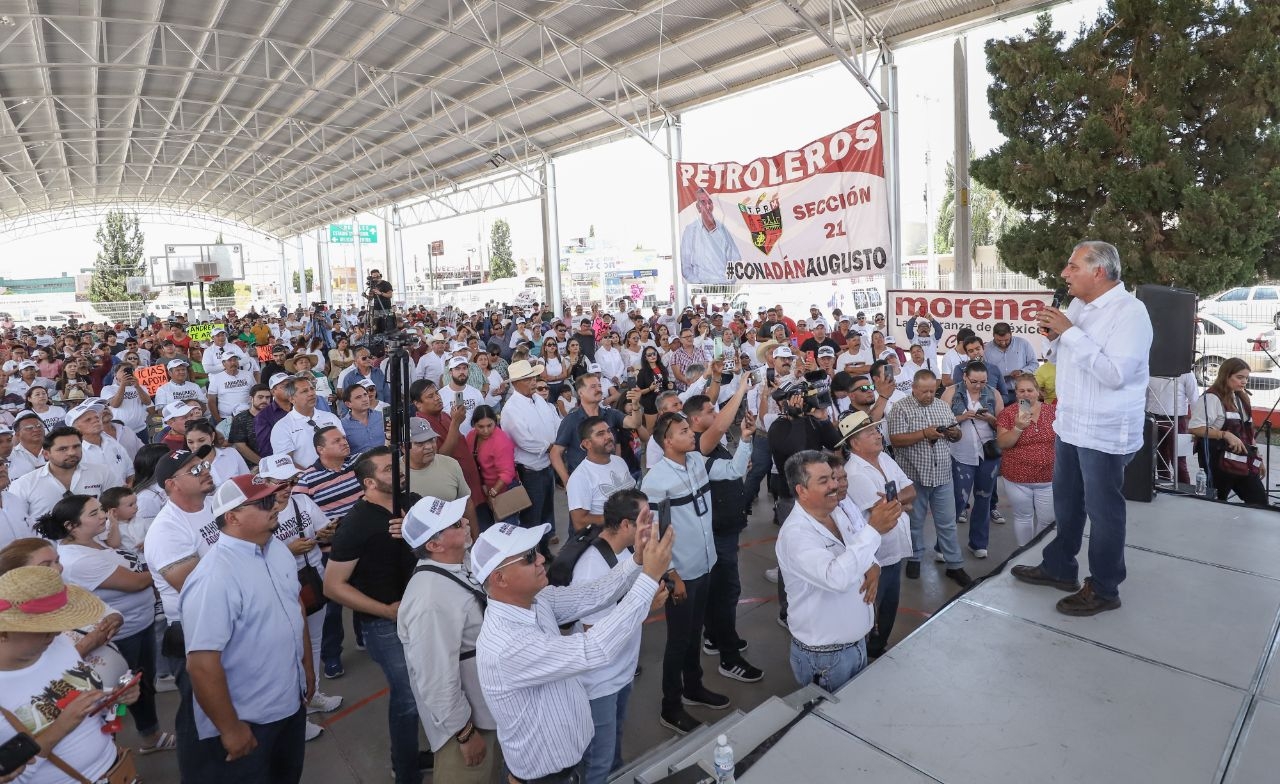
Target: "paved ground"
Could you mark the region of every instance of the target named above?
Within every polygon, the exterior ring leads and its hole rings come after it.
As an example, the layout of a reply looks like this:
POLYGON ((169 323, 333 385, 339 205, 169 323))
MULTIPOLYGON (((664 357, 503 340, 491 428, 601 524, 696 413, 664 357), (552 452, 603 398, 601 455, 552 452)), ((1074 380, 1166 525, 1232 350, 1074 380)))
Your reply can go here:
MULTIPOLYGON (((331 715, 314 717, 328 727, 320 738, 308 744, 304 781, 319 784, 347 784, 351 782, 384 782, 391 779, 387 736, 385 682, 376 666, 365 653, 353 649, 351 633, 348 628, 344 678, 320 681, 323 692, 344 696, 344 705, 331 715)), ((745 684, 719 676, 715 657, 703 657, 707 687, 730 696, 734 706, 748 711, 772 695, 786 695, 797 688, 787 661, 788 640, 786 631, 777 625, 776 586, 764 580, 763 571, 776 565, 774 542, 776 535, 767 494, 761 494, 743 536, 740 563, 743 591, 739 609, 739 634, 751 644, 745 656, 766 673, 763 682, 745 684)), ((641 651, 642 672, 633 689, 624 739, 624 757, 629 760, 670 738, 673 734, 658 723, 662 649, 666 635, 660 614, 647 620, 641 651)), ((929 615, 959 591, 957 587, 942 575, 942 565, 926 561, 919 580, 903 580, 901 606, 894 634, 895 642, 918 627, 929 615)), ((989 559, 981 562, 967 555, 966 569, 975 577, 982 575, 1009 556, 1016 547, 1011 525, 992 525, 989 559)), ((166 753, 139 759, 139 774, 152 782, 177 782, 176 756, 166 753)), ((170 727, 177 703, 176 694, 162 694, 159 701, 162 726, 170 727)), ((568 520, 563 492, 558 492, 558 520, 568 520)), ((692 715, 714 721, 718 713, 692 707, 692 715)), ((131 729, 122 734, 122 742, 137 745, 131 729)), ((961 526, 962 548, 968 527, 961 526)), ((1000 506, 1011 519, 1006 502, 1000 506)))

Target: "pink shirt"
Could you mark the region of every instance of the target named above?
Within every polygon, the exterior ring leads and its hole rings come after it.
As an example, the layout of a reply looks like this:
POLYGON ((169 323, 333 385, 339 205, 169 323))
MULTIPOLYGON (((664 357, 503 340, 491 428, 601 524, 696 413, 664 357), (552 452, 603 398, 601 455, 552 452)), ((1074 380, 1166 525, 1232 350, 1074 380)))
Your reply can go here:
POLYGON ((509 436, 499 427, 495 427, 492 435, 477 447, 478 434, 474 429, 466 435, 468 446, 474 454, 485 489, 495 487, 504 488, 516 479, 516 473, 514 457, 515 445, 509 436))

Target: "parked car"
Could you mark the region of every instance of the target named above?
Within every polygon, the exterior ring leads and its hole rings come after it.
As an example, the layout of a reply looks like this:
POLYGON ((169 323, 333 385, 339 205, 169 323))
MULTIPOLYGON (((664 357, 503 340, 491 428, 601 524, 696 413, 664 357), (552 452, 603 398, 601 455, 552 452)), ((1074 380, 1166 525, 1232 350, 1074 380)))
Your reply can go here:
POLYGON ((1277 369, 1271 356, 1280 346, 1280 334, 1274 329, 1264 331, 1248 325, 1235 317, 1202 311, 1197 317, 1195 375, 1202 387, 1212 383, 1222 362, 1228 357, 1238 357, 1246 361, 1254 373, 1265 373, 1277 369))
POLYGON ((1238 287, 1227 290, 1212 297, 1201 300, 1199 310, 1229 317, 1247 324, 1265 324, 1280 329, 1280 283, 1272 282, 1246 287, 1238 287))

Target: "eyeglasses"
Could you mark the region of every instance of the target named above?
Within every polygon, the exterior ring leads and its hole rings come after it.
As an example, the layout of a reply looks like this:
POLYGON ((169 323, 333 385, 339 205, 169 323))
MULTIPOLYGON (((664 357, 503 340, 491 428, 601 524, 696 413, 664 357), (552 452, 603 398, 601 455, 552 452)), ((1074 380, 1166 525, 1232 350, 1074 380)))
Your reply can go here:
POLYGON ((869 392, 874 391, 874 386, 869 384, 865 384, 854 387, 854 391, 869 392))
POLYGON ((526 565, 534 565, 538 555, 537 548, 535 547, 524 553, 502 563, 492 571, 495 572, 504 568, 507 566, 522 562, 526 565))
POLYGON ((265 512, 269 512, 273 510, 277 503, 275 495, 271 494, 261 499, 241 505, 241 508, 249 507, 256 508, 265 512))
POLYGON ((541 392, 549 392, 549 386, 536 386, 534 391, 541 392))
POLYGON ((193 477, 197 477, 210 469, 210 463, 206 461, 203 461, 191 467, 187 472, 193 477))

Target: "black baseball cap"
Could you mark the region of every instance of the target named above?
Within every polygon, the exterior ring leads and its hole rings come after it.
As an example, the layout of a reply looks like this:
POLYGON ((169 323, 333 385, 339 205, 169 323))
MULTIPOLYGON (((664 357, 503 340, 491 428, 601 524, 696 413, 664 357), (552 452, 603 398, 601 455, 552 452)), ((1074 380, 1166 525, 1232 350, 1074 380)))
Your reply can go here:
POLYGON ((153 475, 157 485, 163 488, 165 482, 174 476, 184 467, 195 460, 202 459, 212 453, 213 449, 212 445, 206 445, 194 452, 184 449, 177 450, 161 458, 156 464, 153 475))

